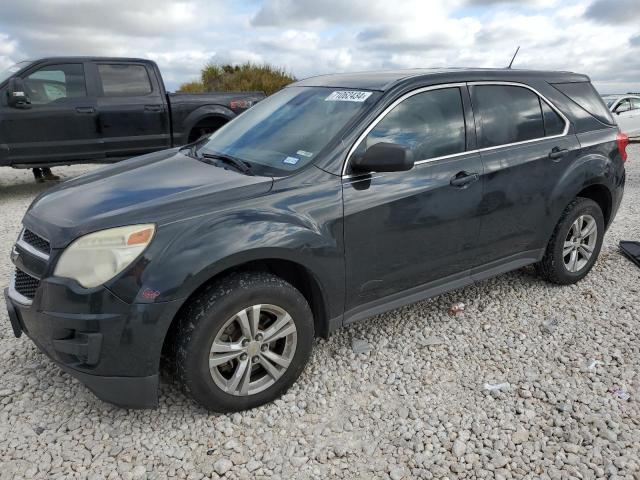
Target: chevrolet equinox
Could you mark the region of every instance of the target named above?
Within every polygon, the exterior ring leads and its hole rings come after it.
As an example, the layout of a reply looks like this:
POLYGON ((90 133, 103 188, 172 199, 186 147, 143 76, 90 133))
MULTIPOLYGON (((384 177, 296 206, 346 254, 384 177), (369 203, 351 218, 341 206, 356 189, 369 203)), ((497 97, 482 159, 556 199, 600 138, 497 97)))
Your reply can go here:
POLYGON ((225 412, 255 407, 277 398, 297 379, 309 358, 315 336, 327 336, 338 327, 533 263, 542 277, 557 284, 573 284, 588 274, 599 254, 605 233, 620 205, 625 184, 626 138, 586 76, 573 73, 494 69, 445 69, 327 75, 296 82, 256 105, 208 137, 196 143, 139 157, 80 176, 40 195, 29 207, 11 257, 16 269, 5 296, 15 336, 23 332, 65 371, 78 378, 103 400, 127 407, 157 406, 160 365, 167 365, 186 393, 208 409, 225 412))

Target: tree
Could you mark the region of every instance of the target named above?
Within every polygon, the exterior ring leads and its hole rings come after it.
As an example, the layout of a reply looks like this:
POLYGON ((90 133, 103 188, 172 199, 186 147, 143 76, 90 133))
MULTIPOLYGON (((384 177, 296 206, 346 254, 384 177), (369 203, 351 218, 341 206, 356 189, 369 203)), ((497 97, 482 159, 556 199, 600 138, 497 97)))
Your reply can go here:
POLYGON ((240 65, 220 64, 209 63, 202 69, 200 81, 193 81, 182 84, 178 91, 184 93, 199 93, 213 91, 263 91, 267 96, 277 91, 296 80, 292 75, 282 68, 266 64, 260 65, 248 62, 240 65))

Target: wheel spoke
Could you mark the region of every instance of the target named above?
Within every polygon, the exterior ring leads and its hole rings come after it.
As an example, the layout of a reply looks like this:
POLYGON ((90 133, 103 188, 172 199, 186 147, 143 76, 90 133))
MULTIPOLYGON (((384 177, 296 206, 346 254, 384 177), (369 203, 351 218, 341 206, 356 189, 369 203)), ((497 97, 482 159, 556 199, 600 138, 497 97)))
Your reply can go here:
POLYGON ((259 362, 271 377, 276 380, 284 373, 277 369, 277 367, 271 363, 271 361, 263 354, 261 354, 259 362))
POLYGON ((242 334, 246 339, 253 339, 253 337, 249 319, 246 310, 244 310, 235 315, 241 328, 242 334))
POLYGON ((564 244, 563 253, 563 257, 566 257, 572 251, 574 247, 573 243, 569 241, 565 241, 564 244))
POLYGON ((291 361, 282 356, 270 350, 266 350, 268 351, 263 352, 261 356, 265 357, 274 363, 282 367, 287 368, 291 361))
POLYGON ((227 391, 232 393, 238 390, 238 386, 243 379, 248 369, 247 368, 251 360, 249 359, 239 361, 235 371, 234 371, 233 375, 229 380, 226 387, 227 391))
POLYGON ((239 390, 241 395, 247 395, 248 393, 251 380, 251 377, 253 362, 251 357, 249 357, 246 362, 247 364, 245 368, 245 371, 242 377, 239 390))
POLYGON ((581 232, 581 236, 582 238, 586 238, 590 236, 595 231, 596 227, 596 223, 594 219, 591 218, 587 220, 586 225, 581 232))
POLYGON ((580 251, 587 261, 591 256, 593 252, 593 248, 586 244, 581 244, 579 248, 580 251))
POLYGON ((573 250, 570 256, 568 268, 571 272, 575 272, 578 259, 578 254, 577 250, 573 250))
POLYGON ((225 342, 216 340, 213 344, 210 350, 211 353, 221 353, 234 352, 241 353, 244 349, 241 342, 225 342))
POLYGON ((255 338, 255 337, 258 332, 259 328, 259 324, 261 309, 261 305, 253 305, 249 310, 249 319, 252 336, 251 338, 255 338))
POLYGON ((271 342, 295 332, 296 330, 295 325, 292 320, 291 316, 288 314, 286 314, 276 320, 268 329, 263 332, 263 342, 271 342))
POLYGON ((575 220, 575 221, 573 225, 574 229, 574 234, 577 238, 579 236, 582 229, 583 219, 582 215, 575 220))
POLYGON ((241 350, 239 351, 231 351, 224 353, 211 353, 209 359, 209 367, 210 369, 226 363, 240 356, 244 352, 241 350))

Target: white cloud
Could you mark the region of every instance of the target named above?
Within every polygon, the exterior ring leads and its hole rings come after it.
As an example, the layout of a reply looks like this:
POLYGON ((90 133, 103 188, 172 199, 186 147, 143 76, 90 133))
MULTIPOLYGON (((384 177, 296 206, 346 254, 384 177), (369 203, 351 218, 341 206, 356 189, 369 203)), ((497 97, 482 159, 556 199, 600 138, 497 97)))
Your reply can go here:
POLYGON ((80 54, 93 55, 144 56, 158 61, 170 88, 198 76, 200 68, 206 61, 267 62, 284 67, 299 77, 323 73, 372 69, 444 66, 506 66, 517 45, 523 47, 514 65, 520 68, 561 69, 587 73, 604 90, 640 90, 640 21, 620 21, 619 16, 625 12, 625 3, 638 1, 527 0, 519 2, 500 0, 313 0, 252 0, 244 5, 220 0, 110 0, 23 0, 4 5, 0 19, 0 67, 25 57, 80 54))

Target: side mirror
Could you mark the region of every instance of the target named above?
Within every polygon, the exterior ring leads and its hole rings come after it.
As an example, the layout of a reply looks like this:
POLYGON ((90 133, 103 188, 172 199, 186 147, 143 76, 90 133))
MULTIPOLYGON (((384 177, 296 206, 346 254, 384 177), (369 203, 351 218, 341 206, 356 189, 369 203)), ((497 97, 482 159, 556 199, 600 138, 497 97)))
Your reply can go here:
POLYGON ((412 169, 414 165, 414 159, 411 151, 405 147, 401 145, 390 143, 377 143, 366 150, 364 154, 352 161, 352 166, 353 170, 360 173, 377 172, 392 172, 407 171, 412 169))
POLYGON ((15 108, 30 108, 31 101, 25 91, 24 81, 20 78, 14 77, 9 80, 7 92, 8 98, 8 106, 15 108))

